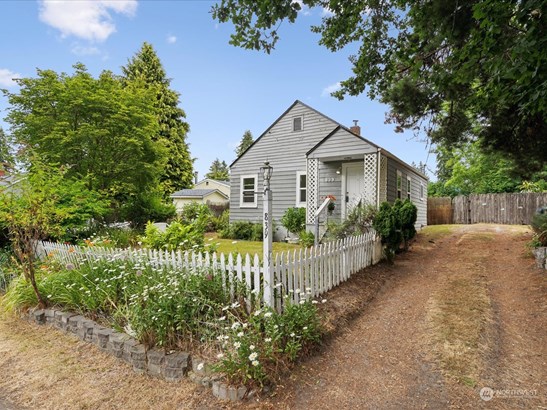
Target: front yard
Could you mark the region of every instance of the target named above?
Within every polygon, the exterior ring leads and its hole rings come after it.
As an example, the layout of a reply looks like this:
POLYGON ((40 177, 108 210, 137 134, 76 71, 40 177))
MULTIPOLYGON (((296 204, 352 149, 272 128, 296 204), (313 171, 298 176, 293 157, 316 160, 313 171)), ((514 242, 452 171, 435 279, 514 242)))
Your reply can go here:
MULTIPOLYGON (((218 244, 217 254, 224 253, 225 255, 231 253, 239 253, 243 256, 248 253, 252 256, 257 253, 259 257, 262 260, 263 246, 263 242, 257 241, 223 239, 219 238, 218 233, 205 233, 205 243, 211 243, 218 244)), ((274 258, 276 253, 279 253, 289 251, 299 250, 301 246, 297 244, 291 244, 283 242, 274 242, 273 245, 274 258)))

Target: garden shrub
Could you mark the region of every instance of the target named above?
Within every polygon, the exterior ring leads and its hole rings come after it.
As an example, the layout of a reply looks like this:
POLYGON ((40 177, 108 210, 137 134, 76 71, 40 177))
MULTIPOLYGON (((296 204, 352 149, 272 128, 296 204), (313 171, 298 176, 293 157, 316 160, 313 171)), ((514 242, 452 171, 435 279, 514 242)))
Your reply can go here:
POLYGON ((315 305, 316 301, 307 300, 297 304, 290 303, 287 297, 285 309, 281 314, 269 308, 257 309, 249 315, 243 312, 231 313, 221 318, 225 324, 217 338, 218 343, 221 353, 217 354, 218 361, 213 369, 225 374, 231 384, 251 383, 261 385, 273 381, 284 370, 294 362, 300 354, 319 342, 321 337, 321 321, 315 305))
POLYGON ((226 229, 229 225, 229 211, 227 208, 225 211, 221 213, 217 218, 217 216, 213 216, 211 220, 212 224, 212 230, 215 232, 221 232, 226 229))
POLYGON ((260 223, 253 223, 249 221, 237 221, 230 224, 224 229, 220 233, 221 238, 228 239, 246 240, 255 241, 263 241, 263 225, 260 223))
POLYGON ((293 207, 287 209, 281 219, 281 224, 290 232, 297 235, 305 229, 306 219, 306 209, 298 207, 293 207))
POLYGON ((330 238, 337 239, 342 239, 349 236, 360 235, 369 231, 377 212, 375 207, 371 205, 363 205, 361 201, 356 206, 351 209, 345 220, 340 223, 333 221, 328 221, 327 234, 330 238))
POLYGON ((142 240, 143 245, 153 249, 172 251, 177 250, 192 250, 197 252, 201 252, 205 250, 204 243, 204 226, 198 221, 192 224, 184 225, 180 222, 174 221, 162 232, 153 224, 149 222, 146 227, 144 236, 142 240))
POLYGON ((184 225, 198 224, 204 232, 209 232, 214 230, 212 222, 213 215, 210 209, 206 204, 202 204, 197 202, 191 202, 185 205, 184 205, 179 214, 177 220, 184 225))
POLYGON ((309 247, 314 246, 315 242, 315 236, 312 232, 306 231, 305 230, 299 233, 299 240, 302 247, 308 248, 309 247))
POLYGON ((157 222, 167 222, 176 217, 176 209, 173 204, 164 202, 161 194, 157 192, 152 192, 150 193, 142 194, 124 203, 120 208, 120 215, 114 216, 114 220, 130 221, 133 227, 142 229, 148 221, 157 222))
POLYGON ((396 252, 398 252, 402 243, 405 242, 405 249, 408 245, 408 241, 414 237, 416 233, 414 226, 417 215, 417 208, 408 198, 404 202, 398 199, 391 205, 387 202, 383 202, 380 206, 379 210, 373 221, 373 227, 380 236, 383 244, 385 245, 385 254, 388 261, 392 263, 396 252))
POLYGON ((543 246, 543 247, 547 246, 547 209, 542 213, 538 213, 534 215, 531 222, 531 226, 535 234, 534 240, 538 245, 536 246, 543 246))

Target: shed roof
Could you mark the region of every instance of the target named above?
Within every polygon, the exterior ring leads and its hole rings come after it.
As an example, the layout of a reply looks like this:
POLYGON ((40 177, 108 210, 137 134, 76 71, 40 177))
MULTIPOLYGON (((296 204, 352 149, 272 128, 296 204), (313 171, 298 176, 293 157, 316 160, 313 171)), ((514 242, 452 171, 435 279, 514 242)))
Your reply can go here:
POLYGON ((203 198, 211 194, 216 192, 228 199, 227 195, 217 189, 184 189, 173 193, 170 197, 173 198, 203 198))

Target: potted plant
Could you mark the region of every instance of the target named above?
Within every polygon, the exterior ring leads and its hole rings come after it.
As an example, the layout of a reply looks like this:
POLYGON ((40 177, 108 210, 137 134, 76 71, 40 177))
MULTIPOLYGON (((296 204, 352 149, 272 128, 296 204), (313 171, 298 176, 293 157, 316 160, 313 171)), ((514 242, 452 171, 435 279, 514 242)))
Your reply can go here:
MULTIPOLYGON (((287 236, 286 240, 290 242, 294 239, 288 236, 290 232, 297 235, 305 229, 306 217, 305 208, 292 207, 294 208, 288 208, 284 214, 281 220, 282 225, 287 229, 287 236)), ((296 236, 293 241, 298 242, 298 238, 296 236)))
POLYGON ((328 213, 329 215, 333 215, 332 214, 335 209, 335 203, 336 197, 333 195, 329 195, 326 197, 331 199, 327 207, 328 213))

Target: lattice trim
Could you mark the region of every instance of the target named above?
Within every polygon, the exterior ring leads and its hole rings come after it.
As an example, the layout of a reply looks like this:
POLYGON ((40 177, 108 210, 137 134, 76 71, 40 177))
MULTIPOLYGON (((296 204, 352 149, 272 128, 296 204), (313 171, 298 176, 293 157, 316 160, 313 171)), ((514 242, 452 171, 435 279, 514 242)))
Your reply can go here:
POLYGON ((377 183, 377 153, 373 153, 369 154, 364 154, 364 188, 362 197, 365 204, 370 204, 376 207, 377 183))
POLYGON ((306 205, 307 213, 306 211, 307 216, 306 220, 307 224, 315 224, 315 212, 318 206, 319 178, 319 169, 318 165, 319 163, 318 159, 307 159, 307 201, 306 205))

